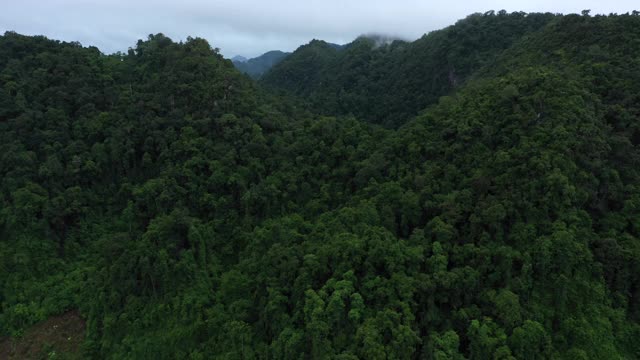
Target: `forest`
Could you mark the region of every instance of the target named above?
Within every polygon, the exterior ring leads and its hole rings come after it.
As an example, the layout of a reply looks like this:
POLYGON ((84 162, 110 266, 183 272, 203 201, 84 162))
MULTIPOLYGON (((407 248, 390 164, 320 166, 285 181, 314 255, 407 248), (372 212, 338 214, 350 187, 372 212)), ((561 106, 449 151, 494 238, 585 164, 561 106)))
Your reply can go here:
POLYGON ((291 53, 281 52, 283 51, 274 50, 263 54, 255 58, 248 59, 244 58, 236 59, 231 59, 236 68, 241 72, 246 74, 255 79, 259 78, 272 67, 281 61, 291 53))
POLYGON ((315 39, 284 58, 256 80, 240 72, 202 37, 176 42, 161 33, 150 35, 125 53, 103 54, 98 48, 10 32, 0 36, 0 339, 22 339, 32 325, 73 310, 86 322, 80 351, 76 353, 48 352, 43 359, 455 359, 640 359, 640 13, 600 15, 490 12, 473 15, 415 40, 379 45, 366 36, 340 47, 315 39))

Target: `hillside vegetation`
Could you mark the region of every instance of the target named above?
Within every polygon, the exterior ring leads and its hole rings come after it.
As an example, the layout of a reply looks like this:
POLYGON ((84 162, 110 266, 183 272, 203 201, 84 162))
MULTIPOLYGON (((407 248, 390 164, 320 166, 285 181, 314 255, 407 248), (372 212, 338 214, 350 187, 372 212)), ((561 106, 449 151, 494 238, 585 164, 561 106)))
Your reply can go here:
POLYGON ((499 54, 522 38, 534 33, 557 16, 549 14, 519 12, 511 13, 490 11, 485 14, 474 14, 445 29, 432 32, 413 42, 396 41, 382 46, 373 38, 364 36, 345 46, 342 52, 321 41, 313 41, 297 50, 267 72, 261 79, 261 83, 268 88, 282 90, 289 94, 308 99, 315 111, 329 115, 354 115, 361 120, 391 128, 399 127, 426 107, 437 102, 440 97, 460 88, 473 73, 484 66, 491 66, 499 54))
POLYGON ((0 336, 28 337, 30 325, 76 308, 87 323, 82 357, 120 359, 624 359, 640 357, 640 83, 640 14, 606 16, 490 13, 472 16, 412 43, 397 42, 374 49, 365 37, 342 49, 315 40, 281 62, 258 85, 245 76, 201 38, 177 43, 161 34, 151 35, 125 54, 103 55, 98 49, 7 32, 0 39, 0 336), (262 87, 286 89, 276 96, 262 87))

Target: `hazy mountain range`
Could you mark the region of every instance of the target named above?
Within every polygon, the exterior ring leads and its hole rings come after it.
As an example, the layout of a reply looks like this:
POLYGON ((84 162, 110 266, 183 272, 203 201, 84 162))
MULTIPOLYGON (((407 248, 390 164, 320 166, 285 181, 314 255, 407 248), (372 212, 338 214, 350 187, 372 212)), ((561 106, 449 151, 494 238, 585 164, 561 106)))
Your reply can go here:
POLYGON ((268 70, 290 54, 290 53, 277 50, 273 50, 254 58, 248 59, 242 56, 236 56, 231 59, 237 69, 253 78, 259 78, 268 70))

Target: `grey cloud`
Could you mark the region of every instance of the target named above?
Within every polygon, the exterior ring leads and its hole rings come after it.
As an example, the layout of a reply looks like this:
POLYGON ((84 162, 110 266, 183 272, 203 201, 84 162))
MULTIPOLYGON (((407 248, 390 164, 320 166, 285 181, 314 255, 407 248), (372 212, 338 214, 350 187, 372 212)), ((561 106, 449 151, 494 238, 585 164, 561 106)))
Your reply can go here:
POLYGON ((204 37, 227 57, 239 54, 251 57, 273 49, 290 51, 314 38, 339 43, 351 41, 360 34, 371 33, 383 34, 410 39, 414 39, 430 31, 444 27, 471 13, 505 9, 509 11, 545 11, 567 13, 578 13, 584 9, 591 9, 593 13, 622 13, 634 10, 635 2, 623 0, 605 2, 592 0, 570 0, 560 2, 556 0, 489 0, 481 2, 469 0, 436 1, 404 0, 387 1, 377 0, 318 0, 296 1, 286 0, 270 1, 248 0, 184 0, 180 1, 160 0, 20 0, 0 0, 0 31, 12 30, 27 34, 42 34, 53 38, 96 46, 106 53, 125 50, 147 34, 161 32, 176 40, 184 40, 188 36, 204 37))

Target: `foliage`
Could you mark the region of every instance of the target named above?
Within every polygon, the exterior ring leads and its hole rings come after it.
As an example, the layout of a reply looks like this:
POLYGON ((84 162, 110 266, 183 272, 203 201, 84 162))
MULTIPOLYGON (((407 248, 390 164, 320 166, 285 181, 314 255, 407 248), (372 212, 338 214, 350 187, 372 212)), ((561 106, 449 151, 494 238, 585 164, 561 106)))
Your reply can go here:
POLYGON ((262 77, 261 83, 270 88, 280 89, 308 100, 315 111, 330 115, 343 115, 352 114, 362 120, 392 128, 397 128, 426 107, 437 102, 438 98, 460 88, 473 73, 485 66, 491 66, 500 53, 522 38, 536 31, 555 18, 553 14, 515 12, 511 13, 490 11, 484 14, 476 13, 447 28, 426 34, 416 41, 408 42, 399 40, 381 43, 376 37, 363 36, 341 49, 337 49, 329 44, 315 40, 299 49, 275 66, 262 77))
MULTIPOLYGON (((88 322, 83 354, 88 358, 295 359, 307 358, 372 359, 639 358, 637 338, 640 334, 640 171, 640 16, 633 14, 604 16, 495 14, 477 15, 412 44, 397 43, 373 51, 363 38, 342 49, 317 40, 281 63, 305 67, 312 82, 327 76, 325 65, 316 67, 315 57, 367 56, 374 51, 392 53, 419 46, 440 48, 453 33, 482 34, 492 24, 513 37, 475 57, 460 56, 465 81, 453 88, 421 93, 387 112, 406 124, 392 131, 349 116, 332 117, 309 112, 297 99, 269 94, 235 69, 201 38, 176 43, 161 34, 151 35, 124 54, 104 55, 94 48, 5 32, 0 42, 0 332, 19 337, 30 324, 76 308, 88 322)), ((365 72, 361 85, 375 87, 377 77, 365 72)), ((323 114, 342 114, 328 98, 323 114)), ((463 41, 458 51, 476 51, 463 41)))

